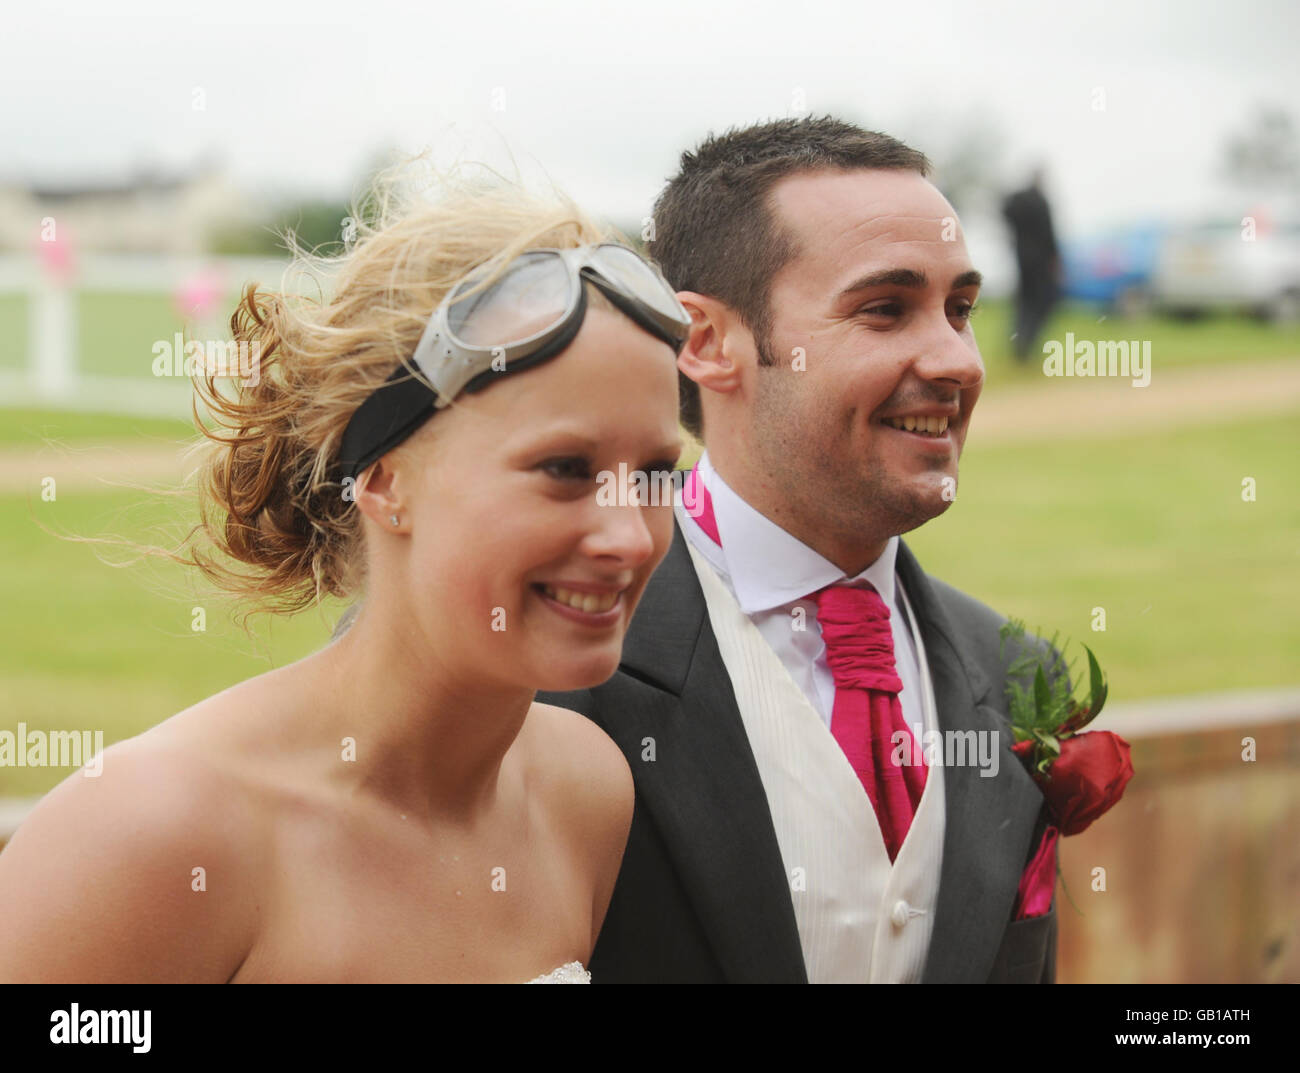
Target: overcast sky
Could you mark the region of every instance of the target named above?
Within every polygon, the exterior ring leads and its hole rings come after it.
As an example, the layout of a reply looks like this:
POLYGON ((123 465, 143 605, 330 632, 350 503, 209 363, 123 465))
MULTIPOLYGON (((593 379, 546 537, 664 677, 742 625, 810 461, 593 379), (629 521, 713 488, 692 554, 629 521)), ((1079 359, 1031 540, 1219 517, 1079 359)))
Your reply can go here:
POLYGON ((1210 176, 1223 139, 1259 101, 1287 104, 1300 115, 1300 5, 1288 0, 1113 2, 1055 3, 702 0, 643 3, 496 0, 438 3, 224 0, 186 14, 186 3, 51 3, 9 6, 1 52, 0 177, 52 184, 124 178, 141 162, 164 168, 190 166, 207 151, 219 155, 240 184, 255 192, 347 196, 369 158, 389 146, 499 161, 506 155, 543 170, 590 209, 619 220, 641 219, 682 150, 711 130, 806 111, 830 112, 901 136, 937 158, 967 130, 990 131, 988 167, 1007 181, 1019 180, 1032 160, 1044 159, 1063 230, 1077 235, 1107 224, 1208 206, 1216 194, 1210 176))

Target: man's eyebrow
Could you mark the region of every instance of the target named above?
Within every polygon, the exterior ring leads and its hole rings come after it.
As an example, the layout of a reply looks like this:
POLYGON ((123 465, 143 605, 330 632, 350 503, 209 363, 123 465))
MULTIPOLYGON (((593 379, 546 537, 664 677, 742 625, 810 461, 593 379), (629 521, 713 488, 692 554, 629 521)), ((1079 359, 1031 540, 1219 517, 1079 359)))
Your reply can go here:
MULTIPOLYGON (((924 289, 928 284, 926 273, 904 268, 894 268, 871 273, 854 281, 842 290, 841 296, 848 295, 875 287, 884 286, 897 286, 912 289, 924 289)), ((980 272, 972 269, 959 274, 953 281, 950 289, 955 290, 982 286, 983 278, 980 272)))
POLYGON ((901 268, 894 268, 874 272, 855 280, 842 290, 841 295, 846 295, 878 286, 898 286, 907 288, 922 289, 927 285, 927 276, 922 272, 901 268))

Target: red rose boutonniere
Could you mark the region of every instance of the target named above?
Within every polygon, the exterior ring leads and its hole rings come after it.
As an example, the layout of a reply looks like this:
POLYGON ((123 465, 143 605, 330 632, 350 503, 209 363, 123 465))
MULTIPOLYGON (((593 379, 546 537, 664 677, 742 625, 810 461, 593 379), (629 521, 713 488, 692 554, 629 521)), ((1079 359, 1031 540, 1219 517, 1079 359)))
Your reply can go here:
MULTIPOLYGON (((1011 750, 1020 757, 1044 794, 1052 822, 1064 837, 1081 832, 1118 802, 1133 773, 1128 742, 1110 731, 1083 731, 1102 709, 1109 691, 1095 654, 1085 645, 1089 666, 1090 693, 1085 704, 1073 697, 1069 670, 1060 655, 1047 663, 1035 655, 1024 655, 1010 663, 1007 691, 1014 742, 1011 750), (1027 688, 1021 683, 1033 671, 1032 684, 1027 688)), ((1009 637, 1023 642, 1025 635, 1024 623, 1013 619, 999 631, 1004 646, 1009 637)))

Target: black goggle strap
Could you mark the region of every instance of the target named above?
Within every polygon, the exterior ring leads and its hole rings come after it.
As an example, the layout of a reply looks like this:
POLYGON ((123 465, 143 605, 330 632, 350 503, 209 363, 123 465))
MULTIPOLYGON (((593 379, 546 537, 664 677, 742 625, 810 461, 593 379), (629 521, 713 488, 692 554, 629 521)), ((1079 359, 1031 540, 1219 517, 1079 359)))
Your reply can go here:
POLYGON ((354 479, 377 459, 405 440, 435 412, 436 395, 421 378, 413 374, 407 366, 401 365, 362 404, 353 415, 344 433, 339 454, 340 476, 354 479))

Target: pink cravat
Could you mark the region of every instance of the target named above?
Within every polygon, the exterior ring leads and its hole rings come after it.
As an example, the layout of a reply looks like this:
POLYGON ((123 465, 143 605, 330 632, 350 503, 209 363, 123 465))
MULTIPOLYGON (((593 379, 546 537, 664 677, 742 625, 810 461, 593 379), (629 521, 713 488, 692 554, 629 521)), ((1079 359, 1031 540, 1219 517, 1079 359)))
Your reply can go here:
MULTIPOLYGON (((873 587, 860 588, 837 584, 822 589, 808 597, 817 602, 819 623, 836 689, 832 711, 831 731, 860 780, 875 811, 890 860, 894 862, 909 829, 924 788, 928 769, 904 720, 899 695, 902 685, 896 671, 889 609, 873 587), (907 762, 899 766, 892 758, 899 753, 907 762)), ((694 468, 687 477, 683 491, 683 506, 703 531, 721 547, 710 494, 694 468)))
POLYGON ((912 822, 923 791, 928 770, 903 717, 899 694, 903 685, 896 672, 889 609, 873 587, 859 588, 836 584, 811 595, 818 604, 818 620, 836 688, 832 712, 832 732, 861 781, 874 808, 891 862, 895 860, 912 822))

